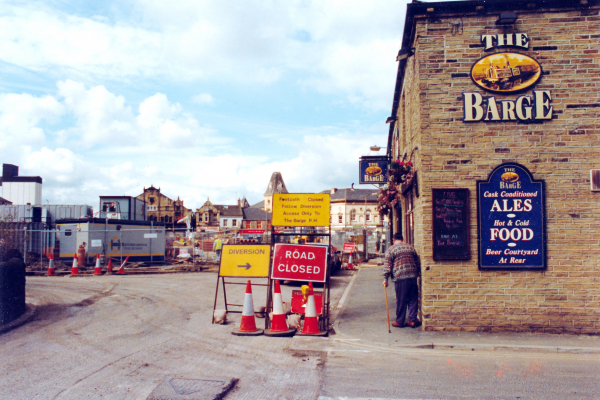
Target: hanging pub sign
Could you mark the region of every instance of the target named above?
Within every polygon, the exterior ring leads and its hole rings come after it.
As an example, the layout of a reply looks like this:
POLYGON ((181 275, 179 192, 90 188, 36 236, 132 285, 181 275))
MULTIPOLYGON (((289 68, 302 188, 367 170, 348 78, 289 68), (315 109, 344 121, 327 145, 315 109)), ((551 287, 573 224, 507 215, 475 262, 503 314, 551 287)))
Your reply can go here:
POLYGON ((360 171, 359 184, 377 184, 382 185, 386 183, 386 178, 388 161, 387 156, 364 156, 359 159, 360 171))
POLYGON ((545 193, 544 180, 535 180, 527 168, 517 163, 505 163, 496 167, 489 175, 487 180, 477 181, 478 233, 479 269, 486 270, 534 269, 546 269, 546 247, 545 193))

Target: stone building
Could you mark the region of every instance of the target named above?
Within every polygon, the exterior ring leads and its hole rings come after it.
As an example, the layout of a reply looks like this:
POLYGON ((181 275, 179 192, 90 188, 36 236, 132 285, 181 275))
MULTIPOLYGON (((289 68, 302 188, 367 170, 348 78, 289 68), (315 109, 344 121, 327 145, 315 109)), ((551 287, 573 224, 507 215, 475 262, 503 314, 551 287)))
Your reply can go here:
POLYGON ((263 209, 268 212, 272 212, 273 195, 282 193, 285 194, 289 193, 286 187, 280 172, 273 172, 271 178, 269 182, 268 187, 264 194, 264 198, 263 209))
POLYGON ((334 231, 355 229, 360 230, 364 228, 375 230, 382 227, 382 223, 377 208, 377 200, 378 194, 377 189, 340 189, 335 188, 321 193, 330 193, 331 221, 331 229, 334 231))
POLYGON ((400 201, 393 208, 393 231, 401 231, 421 256, 422 272, 420 287, 423 330, 499 331, 600 334, 600 193, 590 187, 591 170, 600 169, 600 9, 598 1, 509 1, 419 2, 408 4, 401 49, 397 57, 398 70, 389 128, 388 154, 399 169, 399 162, 412 162, 412 170, 395 183, 400 201))
POLYGON ((242 228, 244 216, 242 209, 250 206, 246 199, 238 199, 238 204, 234 205, 215 205, 208 199, 201 207, 197 209, 195 214, 196 220, 196 228, 200 231, 223 231, 238 230, 242 228))
MULTIPOLYGON (((192 210, 185 208, 183 200, 177 199, 178 200, 173 200, 162 193, 160 188, 156 188, 152 185, 148 188, 144 188, 144 192, 136 197, 146 203, 147 211, 147 220, 152 221, 163 222, 167 224, 167 227, 173 227, 177 225, 177 221, 187 216, 192 217, 192 210)), ((186 224, 180 224, 183 228, 186 224)))

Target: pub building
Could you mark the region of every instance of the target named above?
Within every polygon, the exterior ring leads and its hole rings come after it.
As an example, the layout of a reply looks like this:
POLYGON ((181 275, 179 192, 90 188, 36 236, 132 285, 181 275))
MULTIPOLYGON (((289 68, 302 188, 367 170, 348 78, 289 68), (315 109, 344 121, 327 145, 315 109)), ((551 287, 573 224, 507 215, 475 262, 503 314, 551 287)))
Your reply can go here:
POLYGON ((419 2, 408 4, 401 48, 397 57, 398 69, 388 139, 388 184, 381 187, 380 206, 391 215, 390 235, 399 230, 421 256, 420 305, 421 330, 437 331, 518 332, 600 334, 600 2, 591 0, 506 1, 419 2))

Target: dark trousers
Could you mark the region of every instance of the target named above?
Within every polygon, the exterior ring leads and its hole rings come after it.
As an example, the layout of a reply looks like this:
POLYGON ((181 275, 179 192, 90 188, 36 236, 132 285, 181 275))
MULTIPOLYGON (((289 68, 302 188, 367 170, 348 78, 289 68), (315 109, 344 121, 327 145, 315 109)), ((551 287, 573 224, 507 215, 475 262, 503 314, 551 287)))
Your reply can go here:
POLYGON ((396 315, 396 322, 401 325, 404 325, 406 320, 406 311, 408 305, 408 319, 411 321, 417 321, 418 305, 418 290, 417 277, 400 280, 394 282, 397 302, 396 315))

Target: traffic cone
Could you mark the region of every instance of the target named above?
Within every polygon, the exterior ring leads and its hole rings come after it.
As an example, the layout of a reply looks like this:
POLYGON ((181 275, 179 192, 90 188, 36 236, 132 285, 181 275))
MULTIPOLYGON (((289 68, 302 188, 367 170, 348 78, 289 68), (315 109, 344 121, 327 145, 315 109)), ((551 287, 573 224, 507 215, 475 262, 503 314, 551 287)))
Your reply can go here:
POLYGON ((273 297, 273 309, 271 323, 271 329, 265 330, 264 334, 267 336, 291 336, 295 333, 295 329, 291 329, 288 327, 285 314, 283 310, 283 304, 279 280, 275 280, 275 285, 273 297))
POLYGON ((107 274, 113 274, 112 267, 113 269, 112 264, 112 260, 113 259, 109 258, 107 266, 107 274))
POLYGON ((253 302, 252 297, 251 281, 249 279, 247 282, 242 314, 240 325, 239 329, 232 332, 232 334, 240 336, 253 335, 262 335, 265 331, 256 327, 253 302))
POLYGON ((102 275, 102 273, 100 263, 100 258, 99 253, 97 253, 97 257, 94 271, 94 275, 102 275))
POLYGON ((125 260, 122 264, 118 271, 117 270, 117 274, 125 274, 124 266, 127 262, 129 257, 128 255, 125 260))
POLYGON ((319 325, 318 316, 316 312, 316 307, 314 297, 314 290, 311 282, 309 282, 308 298, 305 311, 303 328, 299 335, 322 336, 326 336, 328 332, 319 330, 319 325))
POLYGON ((52 276, 56 275, 56 273, 54 263, 54 257, 52 253, 48 253, 49 261, 49 266, 47 274, 48 276, 52 276))
POLYGON ((348 262, 347 267, 349 269, 354 269, 352 261, 352 253, 350 253, 348 262))
POLYGON ((73 261, 72 269, 71 271, 71 275, 79 275, 78 261, 77 256, 78 255, 75 255, 73 261))

